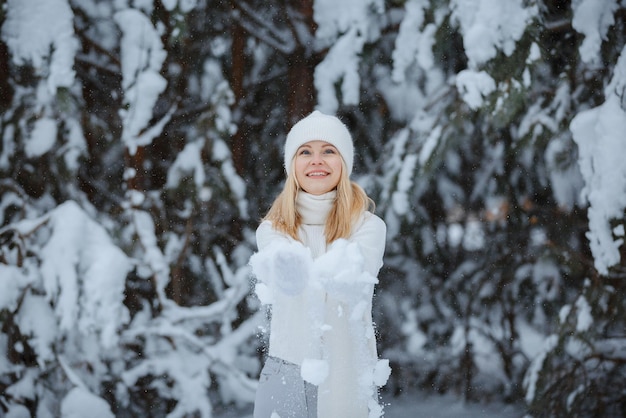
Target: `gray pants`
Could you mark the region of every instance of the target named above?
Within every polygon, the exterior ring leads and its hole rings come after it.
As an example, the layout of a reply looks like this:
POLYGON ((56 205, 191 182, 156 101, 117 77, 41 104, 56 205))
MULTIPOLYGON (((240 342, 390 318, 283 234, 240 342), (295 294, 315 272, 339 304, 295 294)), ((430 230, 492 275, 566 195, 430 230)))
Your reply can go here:
POLYGON ((256 394, 253 418, 270 418, 274 412, 281 418, 317 418, 317 387, 303 380, 300 373, 300 366, 275 357, 269 357, 262 369, 256 394))

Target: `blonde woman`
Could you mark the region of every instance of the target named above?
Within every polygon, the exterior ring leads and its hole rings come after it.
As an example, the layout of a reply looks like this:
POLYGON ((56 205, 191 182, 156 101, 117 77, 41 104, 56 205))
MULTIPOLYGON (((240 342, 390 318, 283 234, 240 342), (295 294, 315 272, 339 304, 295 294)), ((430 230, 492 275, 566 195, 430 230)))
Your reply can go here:
POLYGON ((386 226, 382 220, 371 212, 373 203, 360 186, 350 180, 353 164, 354 148, 350 132, 337 117, 316 111, 294 125, 288 134, 284 149, 284 164, 287 175, 285 186, 256 231, 258 251, 250 261, 256 280, 255 290, 262 304, 270 305, 271 315, 268 356, 262 371, 256 395, 254 418, 294 417, 351 418, 380 417, 383 409, 378 402, 378 387, 386 383, 390 370, 387 361, 378 360, 372 313, 372 300, 378 272, 382 265, 385 242, 386 226))

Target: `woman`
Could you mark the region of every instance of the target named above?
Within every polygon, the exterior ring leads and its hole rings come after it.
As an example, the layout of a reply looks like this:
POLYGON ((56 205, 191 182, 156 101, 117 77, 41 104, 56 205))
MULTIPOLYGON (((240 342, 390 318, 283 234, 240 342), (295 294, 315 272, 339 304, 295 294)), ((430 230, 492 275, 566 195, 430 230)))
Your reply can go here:
POLYGON ((268 358, 262 371, 256 395, 254 418, 288 417, 357 418, 382 416, 377 387, 385 383, 389 374, 388 361, 378 361, 371 313, 373 293, 384 252, 386 227, 383 221, 368 210, 373 204, 361 187, 348 179, 352 171, 354 150, 351 135, 346 127, 338 118, 316 111, 294 125, 287 136, 284 152, 284 164, 287 175, 285 186, 256 231, 258 252, 249 260, 257 281, 255 290, 262 304, 271 305, 271 316, 268 358))

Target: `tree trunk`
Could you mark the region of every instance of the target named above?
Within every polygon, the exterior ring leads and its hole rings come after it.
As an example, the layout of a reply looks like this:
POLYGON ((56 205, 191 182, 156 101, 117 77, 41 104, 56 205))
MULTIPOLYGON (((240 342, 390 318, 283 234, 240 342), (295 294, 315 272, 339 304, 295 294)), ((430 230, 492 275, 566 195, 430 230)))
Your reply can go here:
MULTIPOLYGON (((313 49, 313 45, 298 42, 297 46, 293 52, 288 58, 288 82, 287 109, 288 125, 291 126, 300 119, 312 111, 316 103, 315 95, 314 76, 314 71, 316 66, 320 60, 313 49)), ((317 26, 313 18, 313 0, 301 0, 294 6, 296 11, 310 31, 310 35, 309 40, 313 40, 316 32, 317 26)))
MULTIPOLYGON (((3 42, 0 41, 0 112, 2 112, 10 107, 13 97, 13 89, 9 82, 9 55, 7 45, 3 42)), ((0 22, 0 27, 2 26, 0 22)))

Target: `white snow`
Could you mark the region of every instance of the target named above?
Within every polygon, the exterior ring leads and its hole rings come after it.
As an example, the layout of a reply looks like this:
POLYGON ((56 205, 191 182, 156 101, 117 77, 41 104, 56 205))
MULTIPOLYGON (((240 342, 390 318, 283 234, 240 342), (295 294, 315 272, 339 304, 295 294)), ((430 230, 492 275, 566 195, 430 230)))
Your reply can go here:
POLYGON ((620 5, 618 0, 574 0, 571 7, 573 11, 572 26, 576 31, 584 35, 584 39, 579 48, 582 61, 591 64, 596 64, 601 65, 600 49, 602 43, 606 38, 608 30, 614 23, 614 13, 620 5))
POLYGON ((313 4, 314 14, 314 19, 318 26, 315 35, 318 44, 316 48, 330 47, 328 52, 321 63, 316 66, 314 76, 314 82, 318 96, 317 109, 326 113, 335 113, 340 103, 346 105, 358 105, 360 94, 360 81, 359 68, 361 56, 365 43, 372 38, 376 37, 378 32, 377 14, 384 9, 384 0, 343 0, 339 2, 332 0, 315 0, 313 4), (341 102, 336 94, 335 87, 336 83, 340 83, 341 102))
POLYGON ((66 136, 66 142, 60 152, 62 153, 66 166, 70 171, 74 172, 79 169, 79 157, 87 153, 87 147, 82 127, 77 119, 69 119, 65 121, 68 128, 68 132, 66 136))
POLYGON ((153 115, 153 109, 160 94, 165 90, 167 82, 160 73, 166 55, 159 34, 146 15, 135 9, 126 9, 115 14, 114 18, 122 32, 121 49, 122 79, 122 86, 124 90, 124 99, 127 109, 120 110, 124 124, 123 139, 131 153, 135 153, 137 147, 149 144, 159 134, 165 122, 172 116, 169 112, 161 121, 150 129, 148 125, 153 115))
POLYGON ((178 7, 182 13, 187 13, 195 8, 197 4, 197 0, 163 0, 162 3, 166 10, 171 11, 178 7))
POLYGON ((593 317, 591 312, 591 308, 586 298, 582 294, 577 300, 575 304, 576 308, 577 317, 576 330, 578 332, 583 332, 588 331, 594 322, 593 317))
POLYGON ((537 13, 537 6, 524 7, 524 0, 452 0, 450 6, 453 12, 452 19, 459 24, 462 33, 465 52, 468 58, 468 65, 470 69, 475 69, 495 57, 498 49, 508 56, 512 54, 515 48, 515 44, 522 36, 529 22, 537 13))
POLYGON ((83 418, 87 416, 91 418, 114 418, 115 416, 111 411, 108 403, 103 399, 91 393, 85 389, 80 387, 75 387, 64 397, 61 403, 61 418, 83 418))
POLYGON ((138 210, 132 210, 133 226, 145 253, 142 261, 144 264, 139 265, 139 272, 144 274, 149 277, 151 274, 155 274, 156 284, 156 289, 160 296, 163 297, 165 288, 169 281, 169 265, 165 259, 162 250, 158 247, 154 222, 150 214, 144 211, 138 210))
POLYGON ((9 405, 8 410, 5 416, 5 418, 31 418, 31 414, 29 410, 24 406, 20 405, 14 405, 16 404, 12 405, 9 405))
POLYGON ((15 266, 3 264, 0 264, 0 289, 3 289, 0 293, 0 311, 6 309, 12 312, 16 307, 18 299, 19 300, 18 296, 25 287, 29 286, 32 282, 32 278, 23 274, 22 270, 15 266))
POLYGON ((531 403, 535 396, 536 386, 539 375, 543 368, 543 364, 549 352, 550 352, 557 346, 558 340, 558 335, 550 335, 543 342, 541 350, 533 359, 524 376, 524 386, 526 390, 525 398, 527 403, 531 403))
POLYGON ((326 379, 328 375, 329 371, 329 366, 327 361, 318 359, 304 359, 304 360, 301 366, 301 375, 304 380, 318 386, 323 383, 326 379))
POLYGON ((483 404, 464 401, 454 394, 438 395, 428 395, 418 392, 408 392, 394 398, 386 396, 383 399, 384 404, 385 418, 419 418, 423 417, 432 418, 518 418, 523 416, 523 408, 517 405, 509 405, 496 402, 483 404))
POLYGON ((466 222, 464 235, 463 240, 463 248, 468 251, 476 251, 482 249, 484 246, 487 238, 483 227, 483 223, 476 219, 471 219, 466 222))
POLYGON ((42 250, 41 272, 47 296, 54 307, 60 329, 71 332, 77 328, 85 335, 98 331, 102 347, 107 348, 116 346, 119 336, 119 327, 129 321, 128 313, 122 302, 123 298, 126 276, 131 267, 130 260, 111 240, 104 228, 91 219, 75 202, 67 201, 50 213, 49 220, 51 235, 42 250))
POLYGON ((178 153, 175 160, 170 166, 167 173, 166 188, 177 188, 184 176, 190 173, 197 188, 201 189, 205 181, 205 174, 203 164, 201 157, 202 148, 204 147, 204 141, 198 141, 186 144, 182 151, 178 153))
POLYGON ((358 309, 360 301, 367 300, 367 295, 373 292, 373 285, 378 283, 378 279, 364 270, 366 263, 358 244, 344 239, 340 239, 333 242, 326 253, 316 258, 313 273, 323 285, 327 292, 354 309, 358 309))
POLYGON ((391 368, 389 364, 389 359, 380 359, 376 364, 374 371, 374 376, 373 381, 375 385, 380 387, 384 386, 387 382, 391 374, 391 368))
POLYGON ((560 162, 563 156, 570 152, 570 147, 574 146, 571 139, 567 138, 563 135, 556 135, 549 143, 546 149, 544 157, 549 170, 550 180, 550 184, 555 198, 559 205, 567 209, 571 209, 578 205, 582 206, 581 191, 583 189, 584 183, 578 164, 573 164, 565 165, 560 162))
POLYGON ((434 25, 428 25, 423 29, 425 9, 430 5, 427 0, 410 0, 405 3, 406 14, 400 25, 399 31, 395 43, 395 47, 392 55, 393 61, 392 80, 397 83, 403 83, 406 78, 406 73, 409 69, 411 65, 416 64, 425 70, 431 69, 434 64, 434 57, 432 51, 432 46, 434 43, 434 25))
POLYGON ((12 124, 7 124, 5 129, 3 133, 2 142, 2 150, 0 153, 0 168, 6 171, 9 169, 9 163, 11 158, 14 154, 16 149, 16 145, 13 139, 15 132, 15 128, 12 124))
POLYGON ((408 199, 408 194, 413 184, 414 174, 418 160, 418 156, 414 154, 407 154, 402 162, 402 166, 398 176, 396 189, 393 193, 392 198, 392 206, 395 212, 399 215, 405 215, 410 209, 410 205, 408 199))
POLYGON ((24 297, 19 311, 17 315, 17 323, 22 333, 29 337, 29 344, 35 349, 40 366, 45 362, 55 360, 55 355, 53 349, 54 342, 57 338, 58 328, 54 312, 43 296, 35 295, 29 291, 24 297))
POLYGON ((371 25, 369 25, 371 10, 379 11, 384 9, 384 0, 343 0, 340 2, 333 0, 314 0, 313 6, 314 10, 314 19, 318 26, 315 36, 326 44, 333 43, 340 35, 355 29, 363 34, 368 34, 371 29, 371 25))
POLYGON ((450 246, 454 248, 458 247, 462 243, 464 236, 464 229, 462 225, 456 222, 454 223, 450 223, 447 228, 447 239, 450 246))
POLYGON ((7 388, 5 393, 17 399, 27 399, 34 400, 36 396, 36 392, 35 388, 38 375, 36 368, 30 368, 25 370, 16 383, 7 388))
POLYGON ((483 71, 463 70, 456 76, 456 86, 463 99, 471 108, 475 110, 482 106, 485 98, 486 98, 496 90, 496 84, 492 77, 487 72, 483 71))
POLYGON ((67 0, 48 0, 43 2, 39 0, 8 0, 6 7, 6 21, 2 28, 2 35, 10 49, 12 58, 16 64, 21 65, 26 62, 30 62, 41 75, 47 78, 49 93, 55 94, 58 87, 69 87, 73 84, 75 75, 73 68, 75 55, 78 48, 78 41, 74 35, 73 13, 67 0))
POLYGON ((341 103, 345 105, 354 105, 358 104, 360 93, 360 86, 359 65, 360 56, 365 40, 363 36, 359 34, 356 28, 352 28, 335 42, 322 62, 316 66, 314 83, 318 93, 318 102, 317 109, 325 113, 332 114, 336 113, 340 103, 335 92, 335 85, 340 82, 341 88, 341 103))
POLYGON ((35 123, 32 131, 26 141, 24 149, 27 157, 32 158, 40 157, 41 156, 50 150, 56 141, 57 133, 57 122, 50 118, 45 117, 37 120, 35 123))
POLYGON ((423 142, 419 155, 419 162, 421 166, 426 164, 433 154, 438 144, 441 137, 442 131, 442 126, 434 126, 426 138, 423 142))
POLYGON ((233 163, 230 150, 226 143, 221 139, 215 138, 213 142, 212 151, 212 160, 221 163, 220 169, 225 180, 228 186, 237 200, 237 204, 239 211, 239 216, 243 219, 248 219, 248 206, 246 198, 246 183, 239 175, 236 170, 233 163))
POLYGON ((561 273, 558 266, 554 260, 550 259, 538 259, 532 266, 532 278, 540 293, 546 300, 554 300, 560 296, 561 288, 561 273))
MULTIPOLYGON (((392 396, 383 393, 382 402, 384 409, 384 418, 504 418, 518 418, 523 416, 523 406, 496 402, 484 403, 478 403, 466 402, 458 396, 451 393, 443 395, 430 395, 417 391, 408 390, 397 396, 392 396)), ((216 418, 253 418, 251 409, 238 410, 234 408, 217 415, 216 418)))
POLYGON ((579 166, 585 182, 583 195, 590 205, 588 210, 589 226, 588 237, 596 268, 601 274, 606 275, 610 267, 619 263, 621 258, 619 249, 623 244, 624 238, 614 236, 610 222, 615 219, 622 219, 626 205, 626 168, 623 160, 626 153, 626 143, 622 134, 626 131, 626 113, 623 108, 621 95, 626 87, 626 49, 624 49, 615 67, 613 78, 605 90, 606 101, 598 107, 578 113, 572 121, 570 127, 579 152, 579 166))
POLYGON ((178 401, 175 408, 166 416, 170 418, 182 418, 198 411, 202 417, 212 417, 212 405, 206 393, 211 381, 207 365, 203 359, 194 353, 194 349, 182 341, 178 351, 165 351, 159 352, 158 344, 148 348, 143 354, 146 358, 136 366, 124 372, 122 376, 124 384, 129 387, 133 387, 142 376, 157 376, 164 375, 176 382, 171 389, 171 396, 178 401))

